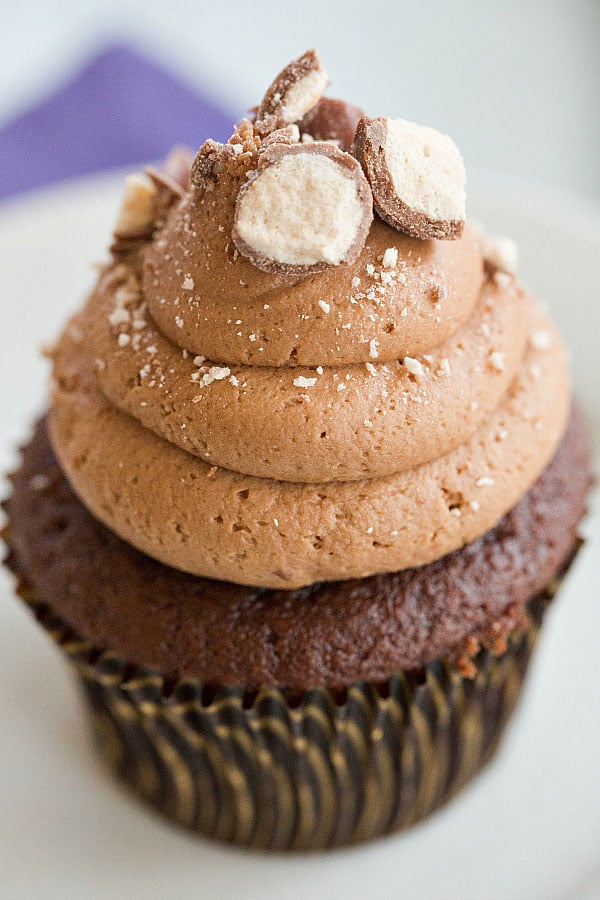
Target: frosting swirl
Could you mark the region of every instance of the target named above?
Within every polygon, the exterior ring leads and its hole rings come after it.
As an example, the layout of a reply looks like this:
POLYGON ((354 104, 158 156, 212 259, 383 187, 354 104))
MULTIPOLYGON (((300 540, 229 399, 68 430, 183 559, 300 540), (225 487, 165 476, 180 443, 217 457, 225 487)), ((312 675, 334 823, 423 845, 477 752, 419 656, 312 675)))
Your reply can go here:
POLYGON ((76 492, 93 513, 130 543, 167 564, 198 575, 270 588, 294 588, 318 581, 354 578, 426 564, 490 530, 529 488, 553 456, 564 430, 570 402, 566 356, 553 324, 512 274, 485 269, 482 234, 467 225, 459 241, 413 239, 375 218, 356 261, 305 275, 260 270, 237 251, 231 239, 235 198, 256 163, 260 140, 246 124, 231 140, 216 179, 195 186, 163 184, 163 204, 150 229, 122 238, 86 305, 67 326, 54 351, 54 385, 49 425, 55 449, 76 492))
MULTIPOLYGON (((96 370, 99 388, 110 402, 168 441, 215 465, 245 474, 294 482, 348 481, 395 474, 445 454, 468 438, 491 415, 517 373, 526 343, 527 309, 532 304, 514 280, 501 288, 491 279, 484 284, 470 320, 443 344, 403 365, 402 360, 349 365, 308 367, 224 366, 180 350, 161 333, 144 305, 143 294, 127 310, 137 328, 121 347, 111 321, 120 317, 116 299, 120 289, 118 273, 109 271, 87 303, 79 326, 98 359, 108 362, 96 370), (494 368, 495 358, 503 362, 494 368)), ((130 335, 120 324, 120 335, 130 335)))

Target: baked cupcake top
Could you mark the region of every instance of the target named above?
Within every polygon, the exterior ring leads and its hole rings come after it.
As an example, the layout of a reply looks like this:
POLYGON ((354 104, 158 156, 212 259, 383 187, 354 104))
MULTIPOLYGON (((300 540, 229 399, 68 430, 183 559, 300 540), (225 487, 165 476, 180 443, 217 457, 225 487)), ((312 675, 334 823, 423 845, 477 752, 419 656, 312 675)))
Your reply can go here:
POLYGON ((277 76, 251 120, 241 122, 226 145, 207 140, 193 161, 179 150, 161 170, 130 178, 115 230, 112 258, 83 309, 73 317, 55 348, 50 430, 55 449, 76 492, 93 513, 127 541, 160 561, 194 574, 261 587, 284 588, 400 570, 430 562, 490 530, 530 487, 552 457, 563 433, 569 408, 569 381, 562 344, 550 319, 516 280, 514 245, 505 239, 489 239, 465 219, 464 166, 454 143, 445 134, 398 119, 370 118, 349 104, 320 96, 329 81, 316 53, 311 50, 277 76))

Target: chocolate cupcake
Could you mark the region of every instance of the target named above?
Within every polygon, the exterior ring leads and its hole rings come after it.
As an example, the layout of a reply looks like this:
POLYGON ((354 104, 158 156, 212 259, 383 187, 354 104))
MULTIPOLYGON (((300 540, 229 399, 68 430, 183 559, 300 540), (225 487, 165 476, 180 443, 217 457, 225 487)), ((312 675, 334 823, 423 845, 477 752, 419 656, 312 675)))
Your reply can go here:
POLYGON ((13 481, 5 537, 21 595, 70 659, 83 685, 100 752, 113 771, 167 816, 208 836, 257 848, 306 850, 348 845, 413 825, 458 792, 491 757, 518 697, 543 615, 576 552, 590 478, 585 422, 572 406, 564 347, 551 319, 518 282, 513 244, 486 237, 465 219, 463 162, 451 138, 400 119, 368 119, 356 107, 320 97, 329 79, 312 50, 280 73, 251 120, 244 121, 225 145, 208 140, 187 164, 181 154, 129 180, 108 262, 84 308, 73 317, 52 352, 54 375, 49 413, 38 424, 13 481))

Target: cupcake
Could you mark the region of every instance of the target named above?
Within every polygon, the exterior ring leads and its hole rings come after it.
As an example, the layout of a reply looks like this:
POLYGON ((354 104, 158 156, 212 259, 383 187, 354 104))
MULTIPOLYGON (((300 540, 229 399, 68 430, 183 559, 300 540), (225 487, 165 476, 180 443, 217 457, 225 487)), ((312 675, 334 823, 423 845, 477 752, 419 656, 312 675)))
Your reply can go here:
POLYGON ((322 97, 330 78, 311 50, 280 72, 251 118, 238 125, 226 145, 208 139, 192 159, 182 150, 127 181, 108 262, 86 304, 71 319, 52 351, 53 381, 48 413, 38 422, 13 481, 4 535, 19 593, 70 661, 80 681, 100 754, 113 772, 163 815, 208 837, 259 849, 312 850, 349 845, 412 826, 460 791, 492 756, 516 702, 546 609, 576 553, 591 473, 585 423, 572 403, 565 349, 549 315, 516 278, 516 248, 508 238, 491 238, 465 219, 464 165, 453 140, 433 129, 395 118, 371 118, 345 101, 322 97))

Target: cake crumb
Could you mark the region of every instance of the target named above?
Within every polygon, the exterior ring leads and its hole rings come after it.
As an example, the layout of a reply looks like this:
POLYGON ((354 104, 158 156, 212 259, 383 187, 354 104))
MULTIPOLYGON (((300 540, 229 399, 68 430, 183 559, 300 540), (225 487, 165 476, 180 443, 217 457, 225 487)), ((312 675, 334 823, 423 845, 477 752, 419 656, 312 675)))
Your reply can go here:
POLYGON ((131 318, 130 314, 128 310, 123 308, 117 308, 108 315, 108 319, 109 323, 113 326, 117 326, 123 324, 128 324, 131 318))
POLYGON ((398 252, 397 248, 393 247, 388 247, 384 252, 382 260, 382 264, 384 268, 395 268, 397 264, 398 258, 398 252))
POLYGON ((552 340, 550 332, 546 330, 539 330, 532 332, 529 336, 529 342, 532 348, 539 351, 547 350, 551 346, 552 340))
POLYGON ((489 366, 496 371, 503 372, 505 369, 504 354, 497 351, 492 351, 489 355, 488 360, 489 366))
POLYGON ((203 385, 207 386, 211 384, 215 381, 222 381, 230 375, 230 371, 229 367, 211 366, 207 373, 203 375, 201 380, 203 385))
POLYGON ((539 379, 542 371, 540 366, 536 363, 532 363, 529 370, 530 370, 531 377, 535 380, 539 379))
POLYGON ((407 371, 412 374, 419 378, 423 375, 424 371, 423 366, 420 361, 411 357, 407 356, 403 358, 403 364, 407 371))
POLYGON ((430 298, 436 306, 440 303, 447 298, 448 293, 446 283, 436 283, 431 286, 430 291, 430 298))
POLYGON ((459 672, 463 678, 473 679, 476 674, 476 668, 472 660, 467 656, 463 654, 456 659, 456 665, 459 672))
POLYGON ((493 280, 497 286, 502 288, 508 286, 512 280, 511 275, 505 272, 501 271, 496 271, 493 276, 493 280))

